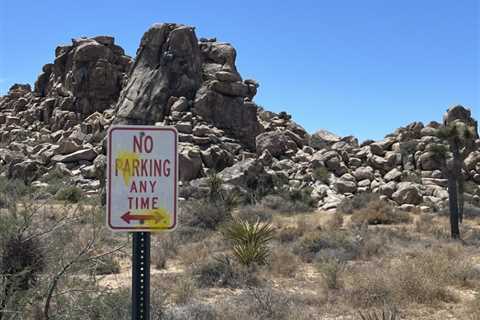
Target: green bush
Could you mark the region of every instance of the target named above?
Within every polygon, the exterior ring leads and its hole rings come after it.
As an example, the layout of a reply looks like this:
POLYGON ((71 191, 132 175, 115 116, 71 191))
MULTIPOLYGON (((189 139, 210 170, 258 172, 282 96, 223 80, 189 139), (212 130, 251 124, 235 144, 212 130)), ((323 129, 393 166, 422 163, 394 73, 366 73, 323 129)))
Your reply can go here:
POLYGON ((335 257, 344 260, 350 260, 355 258, 359 255, 360 251, 359 245, 352 234, 347 231, 335 230, 331 231, 327 230, 328 231, 311 232, 304 235, 294 246, 294 253, 298 255, 306 262, 312 262, 316 256, 331 257, 335 257))
POLYGON ((66 201, 72 203, 78 203, 81 199, 83 195, 81 189, 75 186, 70 186, 59 190, 56 194, 55 196, 57 200, 66 201))
POLYGON ((331 174, 326 167, 319 167, 313 170, 313 177, 317 180, 322 182, 326 184, 329 184, 330 180, 330 176, 331 174))
POLYGON ((270 195, 266 196, 262 199, 261 203, 264 207, 283 213, 290 213, 307 212, 312 211, 315 207, 316 202, 311 196, 311 188, 305 188, 303 189, 297 189, 280 192, 279 194, 270 195))
POLYGON ((240 263, 247 266, 251 265, 252 263, 265 264, 270 252, 270 250, 267 245, 270 240, 272 239, 274 230, 268 222, 263 224, 259 221, 252 223, 241 220, 233 220, 223 231, 224 235, 232 244, 233 253, 240 263))
POLYGON ((362 209, 367 207, 370 202, 380 201, 380 196, 375 193, 359 193, 350 198, 344 198, 337 207, 337 212, 345 214, 352 214, 354 211, 362 209))
POLYGON ((222 256, 208 260, 202 263, 197 264, 193 267, 192 274, 193 278, 199 287, 230 287, 235 288, 245 286, 254 286, 258 284, 258 280, 254 269, 248 269, 242 266, 236 264, 226 256, 222 256))
POLYGON ((361 224, 366 223, 371 225, 384 224, 388 224, 407 223, 411 221, 410 215, 406 212, 396 209, 391 205, 385 201, 379 199, 377 200, 371 201, 363 208, 353 211, 351 221, 356 224, 361 224))
POLYGON ((200 229, 215 230, 220 225, 230 219, 231 215, 230 211, 226 209, 224 205, 203 200, 190 200, 184 202, 181 207, 180 224, 182 226, 194 227, 200 229))
POLYGON ((339 280, 340 276, 343 271, 345 267, 345 263, 339 259, 334 257, 330 257, 326 258, 322 258, 318 260, 316 264, 317 268, 321 273, 325 281, 328 288, 331 289, 337 289, 340 287, 339 280))

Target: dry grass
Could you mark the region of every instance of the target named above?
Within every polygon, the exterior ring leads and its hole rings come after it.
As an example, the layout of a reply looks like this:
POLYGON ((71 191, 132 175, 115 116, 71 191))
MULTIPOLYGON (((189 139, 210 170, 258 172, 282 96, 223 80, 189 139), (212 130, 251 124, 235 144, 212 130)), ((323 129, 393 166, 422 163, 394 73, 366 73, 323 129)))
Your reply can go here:
POLYGON ((407 223, 411 221, 411 218, 409 214, 400 210, 397 210, 385 201, 381 200, 374 200, 376 201, 371 201, 363 208, 353 211, 351 221, 356 224, 361 224, 366 223, 371 225, 384 224, 392 224, 407 223))
POLYGON ((282 277, 294 277, 298 269, 300 262, 297 256, 292 253, 287 249, 281 248, 277 248, 271 253, 270 260, 268 265, 270 270, 274 275, 282 277))
POLYGON ((466 285, 473 275, 471 265, 468 261, 460 245, 444 245, 412 251, 391 261, 381 261, 366 268, 356 269, 351 272, 349 293, 354 305, 358 307, 366 308, 392 302, 398 305, 418 304, 423 305, 433 305, 443 302, 455 302, 459 300, 449 288, 453 286, 461 287, 466 285))

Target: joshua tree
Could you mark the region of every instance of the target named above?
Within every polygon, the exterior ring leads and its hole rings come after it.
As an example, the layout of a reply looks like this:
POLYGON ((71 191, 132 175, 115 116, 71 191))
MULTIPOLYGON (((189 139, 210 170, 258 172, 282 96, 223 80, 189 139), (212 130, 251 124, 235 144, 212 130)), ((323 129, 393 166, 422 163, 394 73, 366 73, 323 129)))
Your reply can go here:
POLYGON ((459 223, 461 223, 463 218, 464 198, 464 179, 462 171, 464 160, 473 149, 475 132, 473 128, 458 120, 449 123, 445 123, 443 127, 439 128, 437 136, 448 144, 448 148, 443 144, 434 145, 431 149, 439 158, 443 163, 442 168, 444 173, 448 180, 449 209, 450 213, 451 234, 452 238, 456 239, 460 238, 459 223))

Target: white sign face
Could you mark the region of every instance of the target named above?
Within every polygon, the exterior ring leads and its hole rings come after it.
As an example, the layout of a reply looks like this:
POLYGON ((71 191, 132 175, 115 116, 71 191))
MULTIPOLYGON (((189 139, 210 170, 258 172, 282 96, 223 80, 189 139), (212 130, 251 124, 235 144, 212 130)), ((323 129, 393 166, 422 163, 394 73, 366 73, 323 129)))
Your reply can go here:
POLYGON ((113 231, 129 231, 127 232, 170 230, 175 228, 177 220, 177 195, 178 161, 177 147, 178 135, 176 129, 172 127, 140 126, 113 126, 108 130, 107 199, 107 224, 113 231))

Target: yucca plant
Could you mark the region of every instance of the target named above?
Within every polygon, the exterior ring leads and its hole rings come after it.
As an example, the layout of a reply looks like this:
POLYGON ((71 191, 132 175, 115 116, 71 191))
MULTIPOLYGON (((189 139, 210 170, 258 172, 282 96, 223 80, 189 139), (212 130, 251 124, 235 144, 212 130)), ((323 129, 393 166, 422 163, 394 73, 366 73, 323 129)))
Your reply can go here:
POLYGON ((207 175, 207 183, 209 190, 209 194, 208 192, 209 198, 210 200, 215 202, 221 200, 223 200, 223 196, 222 191, 223 180, 215 170, 210 170, 207 175))
POLYGON ((359 319, 362 320, 398 320, 400 319, 400 315, 398 311, 394 308, 390 310, 389 309, 385 309, 380 312, 381 311, 372 311, 364 313, 363 313, 359 311, 359 319))
POLYGON ((253 263, 261 264, 265 264, 270 253, 268 246, 268 242, 272 239, 274 230, 272 226, 268 223, 262 223, 258 220, 254 223, 242 220, 235 220, 226 226, 223 232, 226 238, 231 241, 233 252, 235 256, 241 264, 249 266, 253 263))

